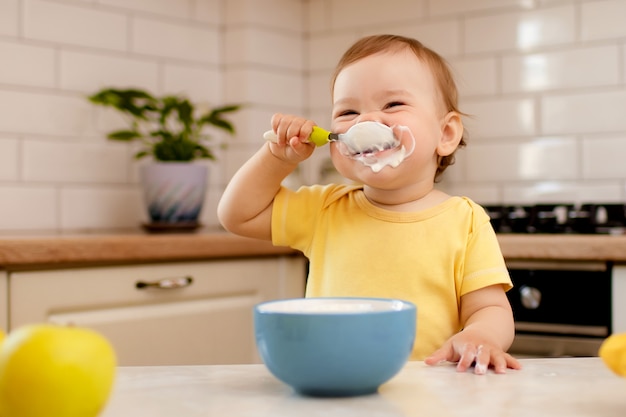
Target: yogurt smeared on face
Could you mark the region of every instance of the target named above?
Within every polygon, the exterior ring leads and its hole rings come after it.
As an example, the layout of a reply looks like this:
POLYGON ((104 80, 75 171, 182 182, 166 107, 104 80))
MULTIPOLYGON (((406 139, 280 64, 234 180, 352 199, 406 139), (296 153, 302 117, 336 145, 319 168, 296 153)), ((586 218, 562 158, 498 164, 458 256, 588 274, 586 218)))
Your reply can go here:
POLYGON ((397 127, 403 137, 407 135, 412 142, 411 148, 408 152, 403 143, 394 135, 394 131, 389 127, 381 123, 370 121, 354 124, 345 134, 340 135, 339 150, 343 155, 358 161, 371 168, 373 172, 378 172, 386 166, 396 167, 408 157, 413 152, 415 145, 415 140, 407 126, 401 126, 397 127))

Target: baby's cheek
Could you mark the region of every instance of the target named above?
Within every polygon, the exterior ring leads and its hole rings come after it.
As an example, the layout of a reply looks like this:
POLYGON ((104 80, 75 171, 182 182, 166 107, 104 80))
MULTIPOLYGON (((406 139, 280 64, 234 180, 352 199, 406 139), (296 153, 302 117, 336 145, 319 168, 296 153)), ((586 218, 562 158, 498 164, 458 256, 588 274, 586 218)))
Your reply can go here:
POLYGON ((354 166, 356 162, 350 158, 344 156, 337 148, 336 144, 331 143, 331 147, 330 152, 331 160, 336 171, 346 178, 353 179, 352 174, 354 171, 354 166))

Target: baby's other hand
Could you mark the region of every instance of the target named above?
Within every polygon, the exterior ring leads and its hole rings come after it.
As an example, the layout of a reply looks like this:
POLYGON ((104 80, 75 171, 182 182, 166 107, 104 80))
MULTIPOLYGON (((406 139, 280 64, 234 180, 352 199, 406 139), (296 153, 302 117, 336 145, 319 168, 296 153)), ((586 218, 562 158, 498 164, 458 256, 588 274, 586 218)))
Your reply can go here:
POLYGON ((309 142, 309 138, 315 125, 313 121, 297 116, 278 113, 271 118, 272 130, 276 133, 277 139, 269 144, 272 154, 278 158, 290 163, 299 163, 310 157, 314 150, 315 145, 309 142))
POLYGON ((515 369, 521 369, 521 365, 517 359, 505 352, 499 347, 481 338, 460 332, 449 339, 443 346, 428 357, 423 361, 429 365, 435 365, 444 361, 457 362, 457 371, 464 372, 474 364, 474 374, 485 374, 490 366, 493 367, 495 373, 501 374, 506 373, 506 368, 515 369))

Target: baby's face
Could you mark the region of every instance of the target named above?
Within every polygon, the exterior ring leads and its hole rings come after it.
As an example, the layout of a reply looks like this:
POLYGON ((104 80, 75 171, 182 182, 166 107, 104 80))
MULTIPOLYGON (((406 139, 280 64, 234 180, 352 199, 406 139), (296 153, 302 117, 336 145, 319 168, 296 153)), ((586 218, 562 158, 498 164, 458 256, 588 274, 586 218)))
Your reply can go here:
POLYGON ((432 182, 437 163, 436 149, 441 135, 443 118, 446 113, 439 97, 434 79, 429 67, 415 56, 412 51, 407 49, 401 51, 381 53, 364 58, 344 68, 337 76, 334 87, 332 121, 331 127, 334 132, 343 133, 357 123, 374 120, 391 127, 404 126, 411 132, 400 137, 407 149, 415 147, 413 153, 396 168, 388 166, 376 174, 368 167, 355 160, 342 155, 334 143, 331 147, 331 155, 336 168, 345 177, 368 185, 379 182, 386 187, 399 187, 406 184, 396 184, 389 178, 403 176, 402 181, 420 181, 427 177, 432 182))

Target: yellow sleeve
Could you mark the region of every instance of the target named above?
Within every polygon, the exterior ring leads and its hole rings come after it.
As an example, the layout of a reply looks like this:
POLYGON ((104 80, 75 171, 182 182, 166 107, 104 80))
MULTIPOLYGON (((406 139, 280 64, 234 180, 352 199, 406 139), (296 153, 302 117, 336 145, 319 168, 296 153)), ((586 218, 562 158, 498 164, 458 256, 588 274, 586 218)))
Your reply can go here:
POLYGON ((489 221, 489 217, 480 206, 473 203, 474 207, 474 220, 473 231, 468 243, 465 256, 463 279, 460 292, 461 296, 475 290, 491 285, 498 284, 502 284, 506 292, 512 288, 512 283, 494 230, 489 221))

